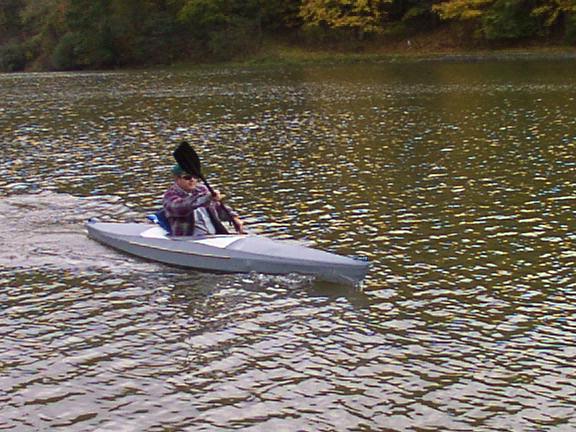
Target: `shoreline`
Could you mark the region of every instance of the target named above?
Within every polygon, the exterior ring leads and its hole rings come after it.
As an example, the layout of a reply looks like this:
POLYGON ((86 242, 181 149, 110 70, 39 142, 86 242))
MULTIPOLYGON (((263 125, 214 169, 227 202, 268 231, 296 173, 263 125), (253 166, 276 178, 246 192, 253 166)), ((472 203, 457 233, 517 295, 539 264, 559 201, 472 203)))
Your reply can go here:
POLYGON ((159 71, 159 70, 180 71, 199 69, 238 68, 263 67, 332 66, 352 64, 391 64, 414 63, 472 63, 518 61, 571 61, 576 60, 576 47, 562 46, 555 46, 522 48, 482 49, 474 50, 458 49, 434 50, 413 49, 367 50, 363 52, 354 52, 331 49, 308 49, 297 46, 277 46, 273 48, 264 48, 260 52, 242 59, 229 61, 213 62, 177 61, 171 64, 139 65, 128 65, 111 68, 71 70, 67 71, 41 70, 31 70, 15 72, 0 72, 1 75, 28 73, 79 73, 102 72, 159 71))
POLYGON ((176 62, 170 65, 161 65, 144 67, 141 69, 173 69, 177 70, 182 69, 232 67, 299 66, 353 64, 379 64, 433 62, 456 62, 469 63, 499 61, 565 61, 576 60, 576 47, 559 46, 555 47, 539 47, 535 48, 486 50, 487 49, 469 50, 450 49, 433 51, 419 50, 408 50, 369 51, 357 53, 332 50, 308 50, 298 47, 274 49, 264 49, 259 53, 241 60, 222 62, 206 62, 202 63, 186 62, 176 62))

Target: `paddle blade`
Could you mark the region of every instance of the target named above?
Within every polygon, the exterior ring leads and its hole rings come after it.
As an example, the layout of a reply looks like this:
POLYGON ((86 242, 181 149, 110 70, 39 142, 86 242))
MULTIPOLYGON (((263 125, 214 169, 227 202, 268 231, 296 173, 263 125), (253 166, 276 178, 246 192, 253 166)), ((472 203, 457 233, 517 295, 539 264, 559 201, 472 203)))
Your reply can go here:
POLYGON ((197 177, 202 178, 201 167, 200 160, 198 155, 188 142, 182 141, 173 153, 173 155, 178 164, 189 174, 197 177))

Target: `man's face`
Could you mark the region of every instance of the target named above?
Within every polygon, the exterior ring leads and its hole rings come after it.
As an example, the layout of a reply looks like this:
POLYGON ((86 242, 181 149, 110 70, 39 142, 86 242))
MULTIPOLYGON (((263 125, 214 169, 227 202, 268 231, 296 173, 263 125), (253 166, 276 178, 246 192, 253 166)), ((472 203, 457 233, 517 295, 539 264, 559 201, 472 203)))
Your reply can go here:
POLYGON ((197 185, 198 184, 198 180, 196 177, 188 175, 182 175, 184 176, 179 176, 176 181, 179 186, 184 190, 187 192, 191 192, 197 185))

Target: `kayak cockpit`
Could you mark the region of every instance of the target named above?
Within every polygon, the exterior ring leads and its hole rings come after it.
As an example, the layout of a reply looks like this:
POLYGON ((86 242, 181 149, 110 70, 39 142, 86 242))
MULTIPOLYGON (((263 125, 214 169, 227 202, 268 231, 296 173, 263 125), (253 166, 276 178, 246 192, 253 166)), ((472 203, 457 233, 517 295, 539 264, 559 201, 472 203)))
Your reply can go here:
POLYGON ((159 226, 153 226, 145 230, 140 233, 139 236, 144 238, 180 241, 187 241, 214 247, 225 248, 229 246, 233 243, 248 236, 244 235, 217 235, 201 237, 179 236, 170 236, 166 230, 159 226))

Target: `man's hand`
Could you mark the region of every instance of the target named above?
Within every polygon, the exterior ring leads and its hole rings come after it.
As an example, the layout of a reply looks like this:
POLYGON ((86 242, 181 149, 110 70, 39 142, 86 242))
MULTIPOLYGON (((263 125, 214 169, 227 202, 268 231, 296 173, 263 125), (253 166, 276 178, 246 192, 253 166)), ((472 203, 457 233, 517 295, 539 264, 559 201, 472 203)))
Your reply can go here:
POLYGON ((212 196, 212 200, 218 202, 220 202, 222 200, 222 196, 218 190, 214 190, 212 196))
POLYGON ((233 218, 234 225, 238 234, 247 234, 244 229, 244 224, 241 219, 237 216, 233 218))

